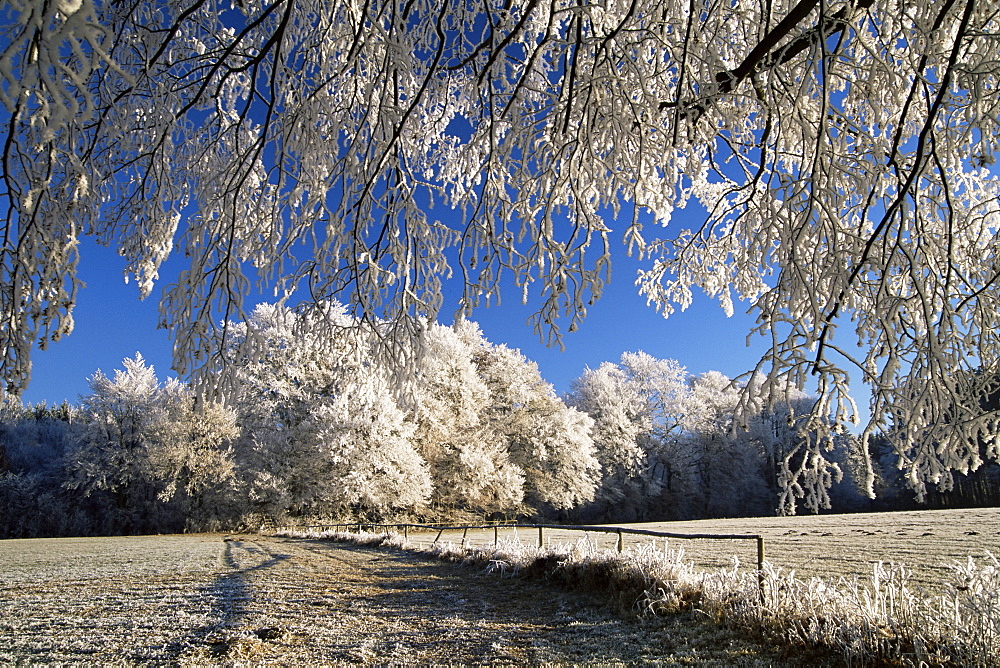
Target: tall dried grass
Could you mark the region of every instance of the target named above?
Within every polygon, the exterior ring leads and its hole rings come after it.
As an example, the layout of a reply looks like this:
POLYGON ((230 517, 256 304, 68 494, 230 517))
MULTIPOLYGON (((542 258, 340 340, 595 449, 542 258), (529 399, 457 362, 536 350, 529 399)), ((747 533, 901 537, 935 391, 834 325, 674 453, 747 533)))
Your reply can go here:
POLYGON ((622 553, 599 549, 586 538, 571 544, 539 548, 513 540, 500 541, 494 548, 470 548, 450 543, 437 543, 429 548, 415 547, 396 534, 293 532, 289 536, 328 539, 403 549, 451 562, 459 562, 505 576, 543 578, 577 590, 602 594, 621 611, 658 615, 695 610, 716 621, 779 644, 791 653, 829 654, 853 665, 885 665, 1000 666, 1000 563, 991 553, 950 564, 942 595, 926 595, 910 586, 910 572, 904 565, 875 563, 871 577, 830 580, 816 578, 802 579, 765 564, 761 592, 756 571, 740 567, 734 556, 732 566, 714 571, 699 570, 684 560, 683 549, 672 549, 667 542, 635 546, 622 553))

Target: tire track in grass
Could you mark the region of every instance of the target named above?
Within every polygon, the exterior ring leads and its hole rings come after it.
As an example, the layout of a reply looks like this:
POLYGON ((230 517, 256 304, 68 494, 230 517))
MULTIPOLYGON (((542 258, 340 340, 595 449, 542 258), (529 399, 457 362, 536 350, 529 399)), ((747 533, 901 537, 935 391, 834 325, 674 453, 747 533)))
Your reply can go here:
POLYGON ((247 575, 255 571, 273 568, 289 556, 284 554, 274 554, 262 549, 256 543, 226 537, 222 539, 223 547, 218 559, 222 570, 211 583, 199 588, 191 597, 191 604, 196 605, 203 599, 209 601, 208 623, 173 643, 169 650, 170 654, 180 654, 194 647, 207 646, 211 656, 224 656, 228 651, 228 631, 241 626, 253 594, 247 575))
POLYGON ((267 548, 292 555, 271 571, 259 570, 249 575, 254 594, 241 629, 233 629, 225 656, 189 655, 185 659, 200 663, 210 659, 224 663, 279 663, 293 659, 298 663, 402 664, 481 664, 598 663, 612 665, 657 662, 667 665, 689 664, 694 657, 724 665, 775 665, 774 651, 767 652, 722 629, 702 623, 693 616, 674 620, 674 626, 621 619, 583 595, 566 592, 538 582, 504 579, 403 553, 310 541, 260 539, 267 548))
POLYGON ((27 543, 0 543, 0 664, 42 663, 207 665, 452 664, 500 665, 597 663, 607 665, 658 664, 779 665, 776 650, 760 647, 692 615, 648 622, 620 618, 584 595, 562 591, 539 582, 510 579, 386 550, 246 536, 205 535, 99 539, 84 542, 58 539, 27 543))

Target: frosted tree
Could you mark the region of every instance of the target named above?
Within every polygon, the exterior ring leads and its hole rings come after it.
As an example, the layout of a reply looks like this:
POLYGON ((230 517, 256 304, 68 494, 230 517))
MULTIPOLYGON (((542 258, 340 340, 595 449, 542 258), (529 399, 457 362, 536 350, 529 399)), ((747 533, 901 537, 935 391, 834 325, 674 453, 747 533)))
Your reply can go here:
POLYGON ((684 441, 684 417, 690 411, 691 391, 687 370, 675 360, 655 358, 642 351, 623 353, 619 362, 634 392, 638 393, 643 404, 641 419, 645 426, 639 442, 647 454, 651 475, 661 488, 661 504, 670 508, 681 516, 690 516, 696 512, 696 499, 698 492, 698 482, 693 474, 694 456, 684 441))
MULTIPOLYGON (((687 460, 696 483, 694 487, 701 516, 715 517, 738 516, 755 516, 772 513, 782 502, 772 494, 765 475, 772 472, 766 467, 761 445, 753 436, 753 432, 734 423, 740 390, 728 377, 715 370, 690 378, 691 392, 682 421, 683 427, 682 446, 688 454, 687 460)), ((753 416, 752 422, 761 422, 761 416, 753 416)), ((798 440, 793 433, 791 446, 798 440)), ((772 474, 773 482, 777 484, 777 476, 772 474)))
MULTIPOLYGON (((321 457, 309 426, 309 415, 313 400, 334 382, 334 375, 324 361, 325 356, 312 339, 301 335, 297 327, 300 318, 295 312, 277 305, 259 304, 245 321, 228 325, 228 344, 240 354, 233 354, 232 363, 237 370, 227 391, 229 401, 236 411, 241 435, 237 445, 237 456, 241 477, 247 486, 249 510, 277 516, 287 512, 297 513, 316 506, 328 493, 332 478, 329 461, 321 457)), ((329 339, 330 359, 338 359, 335 339, 329 339)), ((336 321, 343 313, 330 315, 336 321)))
MULTIPOLYGON (((816 513, 830 508, 829 489, 843 477, 842 467, 829 453, 837 447, 846 447, 846 434, 829 423, 817 419, 813 412, 817 399, 796 388, 786 386, 779 389, 785 400, 768 405, 763 402, 757 403, 757 412, 741 421, 741 430, 745 431, 745 437, 756 445, 762 455, 766 482, 777 501, 778 512, 785 514, 795 514, 800 502, 810 511, 816 513)), ((772 381, 760 375, 751 378, 747 392, 759 396, 765 393, 761 386, 772 381)))
POLYGON ((82 398, 82 409, 86 426, 79 449, 73 455, 69 464, 72 476, 69 486, 86 494, 99 490, 108 490, 114 494, 120 508, 147 504, 151 495, 152 476, 148 454, 153 432, 152 426, 165 415, 162 389, 152 366, 147 366, 139 353, 134 357, 123 361, 124 369, 116 371, 113 380, 98 370, 89 380, 92 393, 82 398))
POLYGON ((435 324, 427 330, 411 399, 415 432, 412 440, 430 467, 434 482, 432 501, 445 510, 463 509, 483 514, 512 513, 520 510, 524 495, 524 473, 511 461, 505 435, 498 426, 488 420, 492 397, 489 387, 480 376, 474 360, 477 351, 488 344, 476 324, 461 319, 453 328, 435 324))
MULTIPOLYGON (((811 439, 828 437, 823 433, 800 431, 798 424, 809 421, 815 398, 790 388, 783 392, 787 399, 768 409, 764 392, 757 386, 751 388, 752 396, 763 398, 756 414, 741 413, 739 405, 745 389, 716 370, 692 377, 676 360, 654 358, 646 353, 624 353, 618 364, 606 362, 575 380, 567 402, 589 414, 595 421, 593 435, 602 470, 601 494, 616 518, 649 513, 680 518, 796 512, 799 499, 813 513, 830 507, 829 488, 842 477, 839 464, 831 458, 809 460, 811 439), (803 473, 822 477, 794 487, 803 473)), ((759 377, 752 380, 755 385, 768 381, 759 377)), ((844 446, 841 436, 836 436, 835 445, 844 446)))
POLYGON ((422 354, 410 398, 416 429, 414 443, 430 464, 435 484, 434 501, 446 510, 465 510, 477 513, 505 515, 567 510, 592 499, 597 470, 590 430, 593 422, 583 413, 569 407, 556 396, 553 387, 542 380, 537 367, 518 351, 487 341, 476 323, 460 318, 452 328, 431 324, 423 338, 422 354))
POLYGON ((246 322, 228 324, 229 352, 237 371, 231 392, 242 432, 239 455, 254 509, 276 515, 346 516, 352 514, 382 515, 425 505, 431 489, 427 465, 411 444, 414 427, 397 405, 388 370, 371 352, 375 332, 356 323, 336 301, 298 312, 279 305, 259 304, 246 322))
POLYGON ((695 398, 689 374, 676 360, 655 358, 643 352, 625 352, 618 364, 604 363, 596 372, 588 371, 575 383, 571 403, 585 409, 595 420, 595 443, 604 464, 604 491, 614 496, 617 485, 622 485, 621 492, 632 491, 631 510, 619 503, 615 513, 629 512, 644 520, 651 513, 659 517, 689 518, 703 515, 704 481, 699 478, 698 465, 702 457, 692 437, 700 425, 697 420, 703 404, 695 398))
POLYGON ((605 513, 615 519, 626 518, 630 512, 635 519, 641 519, 649 499, 660 492, 660 482, 652 473, 651 467, 656 462, 648 448, 654 443, 649 437, 652 429, 652 421, 645 398, 623 368, 610 362, 604 362, 596 369, 586 369, 580 378, 574 380, 566 400, 568 404, 588 414, 595 421, 592 435, 595 446, 595 454, 601 466, 601 480, 596 499, 605 506, 605 513))
POLYGON ((281 305, 259 304, 245 321, 227 324, 225 351, 236 371, 230 378, 227 395, 238 415, 238 424, 242 433, 238 447, 241 475, 247 482, 251 509, 274 515, 330 512, 338 483, 333 462, 319 442, 313 412, 319 402, 337 396, 367 354, 361 346, 352 349, 345 336, 314 336, 308 323, 315 316, 346 331, 353 323, 341 305, 334 303, 301 314, 281 305))
POLYGON ((491 400, 484 416, 504 436, 510 460, 523 471, 526 501, 539 510, 568 510, 593 499, 600 470, 591 434, 593 420, 583 412, 568 406, 556 395, 553 387, 541 378, 536 364, 526 359, 520 352, 503 345, 484 345, 475 353, 473 358, 482 377, 491 391, 491 400))
POLYGON ((344 516, 352 514, 384 519, 395 511, 421 509, 430 497, 431 481, 427 464, 414 448, 411 440, 414 428, 393 400, 387 381, 376 372, 358 376, 335 396, 318 400, 312 408, 311 426, 315 431, 319 454, 329 460, 330 479, 328 483, 328 493, 322 502, 335 513, 344 516))
MULTIPOLYGON (((442 304, 442 281, 456 273, 463 284, 462 311, 498 298, 505 275, 538 304, 534 326, 556 337, 560 315, 574 327, 610 276, 612 234, 648 261, 639 288, 664 315, 686 307, 699 287, 729 308, 746 299, 772 346, 757 368, 784 388, 818 384, 812 430, 857 419, 847 386, 849 372, 872 388, 870 432, 887 428, 913 487, 973 464, 969 444, 996 437, 996 416, 977 401, 998 371, 998 182, 992 170, 1000 138, 1000 21, 993 0, 779 0, 761 3, 688 3, 659 0, 481 2, 277 0, 273 3, 13 0, 0 11, 0 101, 2 105, 0 284, 2 371, 9 392, 19 393, 30 375, 30 349, 71 331, 78 238, 85 233, 120 248, 142 296, 151 294, 164 258, 176 252, 190 263, 161 295, 163 323, 174 330, 177 372, 205 369, 220 349, 217 323, 244 317, 244 296, 255 279, 283 295, 299 287, 317 302, 342 293, 359 315, 434 316, 442 304), (674 213, 693 208, 696 224, 673 225, 674 213)), ((402 335, 424 319, 393 319, 402 335)), ((830 442, 821 438, 808 447, 819 458, 830 442)), ((751 415, 756 398, 745 394, 741 409, 751 415)))
POLYGON ((89 380, 92 394, 82 397, 82 429, 78 444, 67 456, 67 479, 64 485, 85 495, 108 494, 112 500, 113 521, 120 524, 116 529, 128 532, 160 530, 169 522, 178 518, 163 516, 164 507, 156 502, 166 483, 157 475, 157 456, 162 444, 158 434, 170 419, 171 405, 180 392, 176 379, 160 384, 152 366, 147 365, 138 352, 135 357, 123 360, 123 369, 116 371, 113 380, 98 370, 89 380))
POLYGON ((646 353, 641 351, 622 353, 620 365, 629 383, 639 395, 643 403, 642 416, 647 425, 648 435, 663 443, 671 440, 682 427, 682 419, 687 411, 691 395, 686 368, 679 364, 676 360, 655 358, 646 353))
POLYGON ((189 387, 176 383, 169 383, 161 389, 166 410, 159 420, 149 426, 149 438, 154 441, 148 455, 151 472, 162 488, 158 494, 160 501, 173 501, 183 519, 185 531, 216 530, 226 522, 235 518, 244 508, 234 502, 239 488, 233 446, 239 434, 235 411, 221 404, 199 400, 189 387))

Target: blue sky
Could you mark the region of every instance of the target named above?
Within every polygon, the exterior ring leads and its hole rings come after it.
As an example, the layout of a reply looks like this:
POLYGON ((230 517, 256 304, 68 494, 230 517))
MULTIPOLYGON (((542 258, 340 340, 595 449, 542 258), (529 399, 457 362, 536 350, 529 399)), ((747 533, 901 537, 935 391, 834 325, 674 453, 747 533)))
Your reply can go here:
MULTIPOLYGON (((488 340, 518 348, 538 365, 543 376, 561 392, 569 391, 570 382, 588 366, 595 367, 604 361, 617 361, 622 352, 642 350, 656 357, 676 359, 694 375, 714 369, 733 377, 751 368, 766 348, 759 336, 750 349, 744 344, 753 319, 739 311, 729 319, 716 301, 700 294, 691 308, 664 319, 640 297, 634 283, 637 262, 623 255, 615 258, 612 282, 577 332, 564 334, 565 351, 543 345, 526 322, 533 309, 522 305, 517 291, 506 294, 502 305, 478 309, 472 318, 480 324, 488 340)), ((81 244, 80 276, 87 285, 78 295, 74 333, 43 351, 35 350, 32 381, 23 398, 26 403, 75 403, 89 390, 87 379, 99 369, 109 375, 122 366, 122 360, 139 352, 155 367, 161 379, 175 375, 171 370, 171 343, 167 332, 157 328, 157 289, 147 301, 139 301, 137 286, 125 283, 121 272, 125 262, 111 249, 98 246, 88 239, 81 244)), ((450 324, 453 305, 446 306, 441 321, 450 324)), ((162 285, 170 282, 170 275, 161 276, 162 285)))

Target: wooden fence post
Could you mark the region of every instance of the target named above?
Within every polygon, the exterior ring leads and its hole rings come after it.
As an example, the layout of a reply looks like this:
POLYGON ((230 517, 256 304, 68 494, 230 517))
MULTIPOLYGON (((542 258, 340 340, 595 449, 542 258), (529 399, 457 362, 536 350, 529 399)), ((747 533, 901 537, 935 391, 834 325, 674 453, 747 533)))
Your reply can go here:
POLYGON ((623 534, 619 529, 618 534, 617 549, 619 553, 622 553, 624 549, 624 543, 623 534))
POLYGON ((763 608, 765 602, 764 598, 764 577, 763 573, 764 551, 764 541, 763 536, 757 536, 757 575, 760 603, 763 608))
POLYGON ((543 539, 543 527, 539 525, 538 530, 539 540, 538 544, 539 548, 542 548, 544 544, 543 539))

